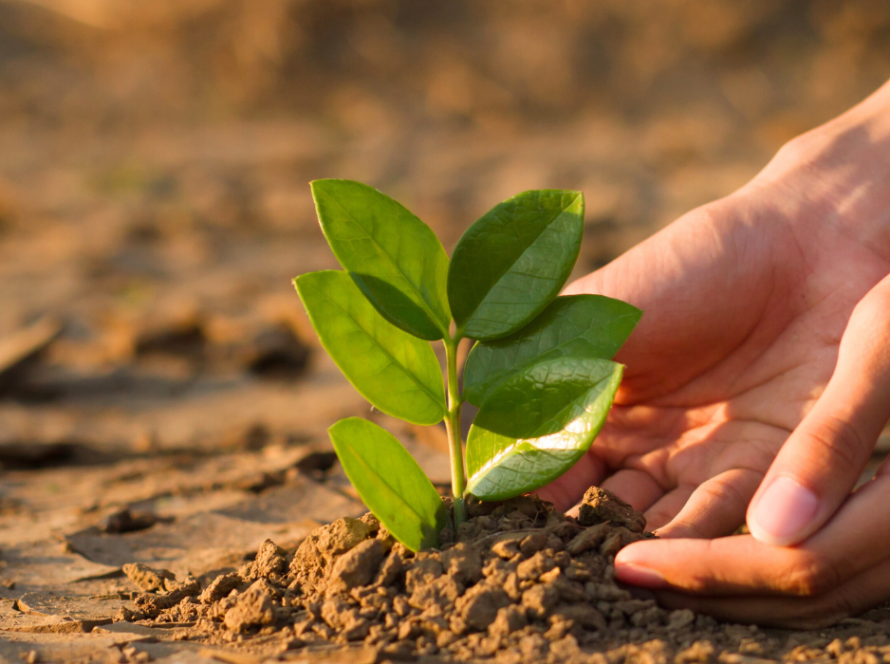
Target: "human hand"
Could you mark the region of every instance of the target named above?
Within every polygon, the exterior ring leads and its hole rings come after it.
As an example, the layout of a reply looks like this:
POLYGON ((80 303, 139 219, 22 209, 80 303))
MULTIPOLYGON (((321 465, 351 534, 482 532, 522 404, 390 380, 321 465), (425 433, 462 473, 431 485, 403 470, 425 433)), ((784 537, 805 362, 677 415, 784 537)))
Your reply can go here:
POLYGON ((572 471, 539 494, 567 509, 592 482, 610 489, 642 511, 664 539, 633 544, 616 557, 616 572, 622 580, 659 589, 666 603, 689 605, 728 618, 766 622, 829 620, 890 597, 890 564, 850 551, 882 549, 855 516, 862 511, 880 518, 884 475, 848 500, 890 411, 890 282, 881 281, 890 273, 890 186, 890 140, 890 84, 842 117, 788 144, 754 181, 727 198, 690 213, 606 267, 573 284, 567 292, 604 293, 630 302, 644 310, 643 320, 617 359, 627 364, 625 380, 607 424, 590 453, 572 471), (798 548, 776 548, 804 540, 829 521, 846 499, 847 503, 823 531, 798 548), (733 533, 746 519, 754 535, 709 541, 733 533), (869 568, 878 575, 885 565, 887 584, 869 583, 869 568), (820 596, 796 604, 782 595, 820 596))

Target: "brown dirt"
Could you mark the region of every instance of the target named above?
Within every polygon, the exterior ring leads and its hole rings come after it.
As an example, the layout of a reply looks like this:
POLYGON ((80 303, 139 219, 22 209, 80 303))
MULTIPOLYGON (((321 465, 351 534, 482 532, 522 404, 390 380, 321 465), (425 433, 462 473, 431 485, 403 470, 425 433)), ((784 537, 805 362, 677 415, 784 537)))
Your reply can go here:
MULTIPOLYGON (((407 427, 370 410, 319 348, 288 280, 300 272, 336 267, 316 222, 307 180, 351 176, 396 196, 433 227, 449 249, 469 223, 498 200, 527 188, 562 187, 585 191, 588 223, 575 277, 603 264, 687 210, 731 192, 754 175, 784 141, 850 107, 886 79, 890 57, 890 5, 883 0, 781 0, 636 3, 625 0, 418 3, 414 0, 152 0, 0 0, 0 661, 158 662, 264 661, 263 638, 280 649, 283 635, 245 632, 218 646, 190 640, 190 622, 113 621, 154 583, 167 603, 193 576, 212 605, 244 582, 238 571, 271 539, 290 553, 317 528, 341 516, 359 518, 365 511, 334 458, 325 430, 341 416, 370 416, 396 434, 440 489, 448 486, 447 444, 440 429, 407 427)), ((698 658, 740 664, 764 657, 870 664, 883 658, 888 614, 878 611, 819 632, 770 632, 697 620, 677 664, 698 658)), ((669 661, 676 645, 647 645, 655 636, 629 629, 630 643, 602 650, 609 664, 669 661)), ((324 658, 323 645, 282 653, 281 657, 324 658)), ((381 656, 362 644, 349 660, 381 656)))
MULTIPOLYGON (((205 586, 191 579, 172 585, 164 569, 153 573, 144 566, 125 566, 124 571, 138 586, 155 591, 135 597, 136 610, 122 608, 117 618, 128 621, 196 623, 188 633, 190 639, 223 644, 241 637, 278 635, 285 650, 356 643, 380 651, 382 658, 433 655, 462 660, 496 657, 500 662, 520 661, 530 652, 547 652, 547 642, 558 642, 555 652, 571 643, 602 648, 605 643, 626 640, 628 629, 669 625, 671 632, 695 623, 690 611, 667 613, 650 600, 639 600, 613 582, 611 564, 614 554, 626 544, 646 537, 642 516, 610 494, 590 491, 582 522, 565 516, 535 498, 519 498, 500 504, 473 503, 470 507, 470 519, 457 532, 443 531, 440 549, 413 554, 395 541, 370 513, 358 519, 345 517, 312 532, 291 555, 267 539, 253 560, 234 573, 220 574, 205 586)), ((567 650, 554 661, 566 660, 567 650)))
POLYGON ((578 519, 566 516, 536 498, 523 497, 500 503, 471 503, 469 520, 455 532, 443 531, 438 549, 413 554, 393 539, 373 515, 339 519, 312 532, 295 551, 288 552, 267 539, 252 560, 236 570, 201 579, 171 580, 168 571, 128 565, 123 569, 135 584, 153 591, 134 596, 134 608, 122 607, 115 617, 117 624, 179 627, 179 638, 215 647, 235 645, 259 659, 352 661, 492 661, 503 664, 545 660, 548 664, 695 663, 757 664, 780 659, 795 661, 833 659, 871 664, 890 660, 890 647, 882 636, 861 634, 867 621, 858 621, 860 636, 845 638, 795 634, 738 625, 724 625, 688 610, 665 611, 643 593, 619 585, 613 577, 613 557, 623 546, 646 537, 644 516, 606 490, 592 487, 585 496, 578 519))

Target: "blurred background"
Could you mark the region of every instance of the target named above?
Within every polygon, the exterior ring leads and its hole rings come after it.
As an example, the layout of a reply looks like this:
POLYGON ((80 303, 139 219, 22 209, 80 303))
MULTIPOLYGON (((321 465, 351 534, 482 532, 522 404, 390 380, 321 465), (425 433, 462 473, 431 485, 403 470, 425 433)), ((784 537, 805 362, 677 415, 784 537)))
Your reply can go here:
MULTIPOLYGON (((0 544, 22 541, 21 515, 48 525, 28 537, 49 536, 121 508, 154 510, 171 518, 223 510, 275 487, 295 487, 300 476, 322 480, 333 464, 324 431, 336 418, 369 411, 317 345, 289 280, 298 273, 336 266, 318 228, 307 182, 320 177, 358 178, 394 196, 433 227, 449 251, 467 226, 498 201, 528 188, 578 188, 587 195, 587 226, 578 275, 597 268, 692 208, 729 193, 752 177, 784 142, 851 107, 890 77, 890 4, 885 0, 660 0, 527 0, 424 2, 404 0, 0 0, 0 469, 0 544)), ((430 449, 427 466, 433 476, 447 477, 434 434, 404 430, 406 442, 430 449)), ((325 508, 349 511, 347 487, 335 484, 325 508)), ((267 500, 261 520, 294 521, 291 511, 276 513, 267 500)), ((338 514, 316 513, 289 493, 306 518, 331 519, 338 514)), ((113 564, 95 550, 88 559, 113 564)))

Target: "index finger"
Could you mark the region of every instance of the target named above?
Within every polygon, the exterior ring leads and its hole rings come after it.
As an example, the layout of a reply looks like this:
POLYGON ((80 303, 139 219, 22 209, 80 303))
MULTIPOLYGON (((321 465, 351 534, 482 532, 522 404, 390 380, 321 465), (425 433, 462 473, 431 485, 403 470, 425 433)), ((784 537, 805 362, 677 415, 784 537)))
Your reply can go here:
POLYGON ((877 477, 851 496, 830 522, 814 536, 801 545, 793 547, 778 547, 760 542, 748 534, 712 540, 677 539, 641 541, 628 546, 615 556, 615 574, 620 581, 655 589, 671 589, 700 595, 788 595, 813 597, 836 587, 853 576, 887 558, 890 550, 890 510, 885 509, 890 502, 890 475, 885 474, 877 477))
POLYGON ((872 452, 874 445, 890 414, 890 351, 886 331, 890 326, 890 275, 878 283, 855 307, 841 341, 835 370, 825 390, 813 408, 784 444, 751 502, 747 515, 748 526, 754 536, 764 542, 779 545, 787 545, 803 541, 828 521, 856 484, 872 452))

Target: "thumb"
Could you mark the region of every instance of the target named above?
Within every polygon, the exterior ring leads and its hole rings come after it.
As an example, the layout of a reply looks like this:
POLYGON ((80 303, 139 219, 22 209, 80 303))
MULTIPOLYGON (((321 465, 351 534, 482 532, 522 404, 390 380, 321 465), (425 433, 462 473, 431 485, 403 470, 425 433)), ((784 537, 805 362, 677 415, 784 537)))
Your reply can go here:
POLYGON ((769 469, 748 508, 747 523, 753 537, 765 543, 784 546, 803 541, 827 522, 853 489, 868 461, 875 443, 890 415, 890 277, 885 277, 855 307, 841 341, 835 370, 826 388, 812 409, 789 437, 769 469))

